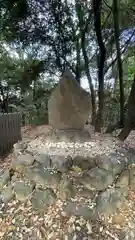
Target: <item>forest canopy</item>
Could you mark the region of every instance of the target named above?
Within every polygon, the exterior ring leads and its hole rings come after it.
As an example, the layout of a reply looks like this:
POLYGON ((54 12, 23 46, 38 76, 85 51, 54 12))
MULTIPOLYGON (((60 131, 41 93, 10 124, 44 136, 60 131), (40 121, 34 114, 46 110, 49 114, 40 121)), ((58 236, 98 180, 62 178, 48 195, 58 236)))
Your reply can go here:
POLYGON ((112 131, 116 128, 123 128, 119 136, 123 141, 134 126, 134 115, 131 113, 135 112, 134 86, 135 61, 135 0, 90 0, 80 1, 76 0, 72 1, 68 0, 20 0, 16 1, 12 0, 0 0, 1 31, 0 40, 0 93, 2 99, 8 98, 10 111, 19 111, 25 115, 24 121, 28 123, 41 124, 44 120, 45 114, 47 122, 47 101, 53 87, 54 87, 63 71, 67 68, 71 70, 79 84, 83 85, 84 81, 87 81, 91 96, 92 108, 92 123, 95 127, 96 131, 100 132, 102 127, 106 127, 108 132, 112 131))

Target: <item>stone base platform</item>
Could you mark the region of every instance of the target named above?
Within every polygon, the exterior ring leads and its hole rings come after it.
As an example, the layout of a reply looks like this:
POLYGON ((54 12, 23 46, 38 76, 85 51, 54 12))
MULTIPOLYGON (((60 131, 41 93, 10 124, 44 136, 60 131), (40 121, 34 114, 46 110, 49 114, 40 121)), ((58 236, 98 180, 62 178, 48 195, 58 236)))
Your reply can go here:
POLYGON ((86 130, 70 129, 63 129, 59 130, 53 130, 46 139, 47 141, 56 142, 77 142, 81 143, 90 141, 91 137, 89 132, 86 130))

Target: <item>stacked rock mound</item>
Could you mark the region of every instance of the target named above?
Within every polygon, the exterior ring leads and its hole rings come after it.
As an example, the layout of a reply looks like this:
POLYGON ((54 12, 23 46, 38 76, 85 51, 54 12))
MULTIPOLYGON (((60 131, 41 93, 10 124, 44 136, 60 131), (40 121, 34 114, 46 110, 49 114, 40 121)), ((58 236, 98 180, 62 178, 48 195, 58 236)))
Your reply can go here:
POLYGON ((36 153, 33 151, 30 152, 27 144, 22 142, 21 142, 14 145, 14 153, 15 157, 13 161, 10 169, 3 169, 0 173, 0 196, 1 202, 8 203, 13 197, 20 201, 30 200, 34 209, 45 212, 51 204, 55 204, 56 198, 66 202, 64 210, 68 215, 82 216, 88 219, 96 219, 103 214, 105 217, 115 212, 120 207, 127 197, 129 188, 135 188, 135 167, 128 166, 128 162, 134 161, 135 157, 134 152, 128 151, 125 156, 117 152, 110 153, 109 155, 101 155, 93 157, 73 156, 69 156, 49 155, 45 153, 36 153), (21 175, 21 179, 18 180, 16 172, 21 175), (80 171, 74 171, 77 166, 80 171), (74 199, 78 199, 78 201, 74 201, 74 199))
POLYGON ((87 92, 82 88, 80 86, 70 71, 66 70, 64 73, 58 84, 54 90, 53 90, 49 100, 48 103, 48 107, 49 123, 55 130, 51 136, 50 134, 50 139, 48 140, 57 141, 72 141, 76 142, 76 140, 82 142, 87 139, 90 139, 90 136, 88 132, 84 130, 84 126, 89 117, 89 116, 91 112, 91 107, 90 94, 87 92))

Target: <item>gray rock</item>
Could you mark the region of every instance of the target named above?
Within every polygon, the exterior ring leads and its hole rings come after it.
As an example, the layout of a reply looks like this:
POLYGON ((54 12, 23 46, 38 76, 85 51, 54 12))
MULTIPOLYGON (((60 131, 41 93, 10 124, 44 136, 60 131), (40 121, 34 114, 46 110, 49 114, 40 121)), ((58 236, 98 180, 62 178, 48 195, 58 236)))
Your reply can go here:
POLYGON ((73 165, 77 166, 83 170, 86 170, 96 167, 96 159, 93 157, 94 158, 90 157, 76 156, 73 158, 73 165))
POLYGON ((56 169, 61 172, 68 172, 66 171, 70 170, 73 165, 73 161, 71 157, 70 156, 64 157, 66 156, 52 155, 51 158, 51 167, 56 169))
POLYGON ((120 155, 115 153, 111 153, 109 156, 103 155, 99 156, 98 159, 99 164, 98 165, 99 168, 104 169, 109 171, 113 171, 112 172, 114 176, 121 173, 122 171, 123 169, 124 171, 125 165, 125 158, 120 155))
POLYGON ((129 185, 129 170, 127 169, 123 171, 119 177, 116 183, 116 187, 128 187, 129 185))
POLYGON ((123 156, 125 159, 127 166, 128 166, 135 163, 135 149, 134 148, 130 148, 126 149, 127 148, 120 148, 122 149, 118 149, 118 151, 122 156, 123 154, 123 156))
POLYGON ((126 151, 125 155, 127 158, 127 162, 128 160, 127 164, 130 165, 135 163, 135 149, 131 148, 130 149, 126 151))
POLYGON ((14 151, 18 153, 18 152, 23 150, 27 148, 27 143, 26 143, 22 141, 18 141, 18 142, 14 144, 14 151))
POLYGON ((91 220, 95 218, 95 212, 94 210, 90 208, 88 204, 80 203, 73 202, 71 201, 67 201, 66 206, 64 206, 64 209, 63 209, 67 216, 71 216, 73 215, 78 217, 82 217, 81 216, 86 219, 88 220, 91 219, 91 220))
POLYGON ((1 193, 0 197, 2 201, 2 202, 7 203, 11 200, 12 200, 13 196, 14 198, 13 187, 11 186, 7 186, 9 187, 4 188, 1 193))
POLYGON ((81 190, 76 193, 80 196, 80 197, 92 199, 94 198, 97 192, 96 191, 92 191, 88 189, 79 189, 81 190))
POLYGON ((17 172, 19 173, 23 173, 25 170, 26 166, 21 164, 20 163, 17 159, 13 159, 11 165, 12 163, 12 169, 17 172))
POLYGON ((117 153, 115 152, 111 153, 109 154, 111 155, 109 155, 111 159, 111 162, 114 164, 118 164, 119 167, 117 171, 119 171, 119 168, 121 172, 125 167, 126 163, 126 161, 125 156, 117 153))
POLYGON ((115 177, 114 177, 113 173, 104 169, 101 169, 97 167, 95 168, 93 168, 93 169, 86 172, 85 171, 82 177, 80 182, 81 182, 82 185, 83 183, 84 188, 91 190, 95 190, 100 191, 105 189, 114 182, 115 177))
POLYGON ((26 172, 25 170, 25 175, 29 180, 34 181, 36 184, 40 185, 45 188, 52 188, 57 189, 61 179, 61 173, 57 172, 52 172, 51 170, 47 169, 45 169, 41 166, 33 168, 27 168, 26 172))
POLYGON ((35 157, 35 159, 38 163, 42 164, 45 168, 50 168, 51 166, 51 159, 49 155, 42 153, 41 153, 35 157))
POLYGON ((3 169, 1 170, 0 171, 0 189, 4 187, 3 186, 7 184, 9 181, 11 177, 9 169, 3 169))
POLYGON ((24 154, 19 156, 18 155, 18 160, 21 165, 25 165, 28 166, 32 165, 34 161, 34 157, 32 155, 28 154, 24 154))
POLYGON ((123 148, 125 147, 121 147, 117 149, 116 148, 116 153, 121 155, 122 156, 126 155, 127 153, 127 149, 123 148))
POLYGON ((56 129, 79 129, 79 130, 84 128, 84 125, 89 116, 91 111, 91 107, 90 94, 80 87, 76 80, 70 71, 65 71, 65 72, 59 82, 55 89, 52 92, 48 102, 48 107, 49 125, 56 129))
POLYGON ((46 190, 40 189, 36 189, 31 199, 32 204, 35 209, 40 211, 41 210, 46 211, 49 206, 50 205, 54 204, 55 200, 56 200, 56 196, 52 189, 44 189, 46 190))
POLYGON ((60 183, 59 187, 59 191, 57 197, 61 199, 62 200, 66 200, 74 195, 73 181, 66 176, 64 176, 60 183))
POLYGON ((130 169, 129 170, 129 184, 131 189, 134 189, 135 187, 135 167, 134 167, 130 169))
POLYGON ((115 213, 117 209, 121 207, 121 206, 128 194, 128 189, 126 188, 110 188, 112 189, 108 189, 100 194, 99 195, 97 198, 96 212, 105 216, 109 216, 111 214, 115 213))
POLYGON ((14 183, 14 182, 18 181, 18 179, 17 175, 13 175, 11 179, 11 182, 14 183))
POLYGON ((77 143, 75 142, 83 143, 89 141, 91 137, 89 132, 87 130, 81 129, 82 130, 76 129, 67 129, 61 130, 63 129, 59 130, 61 129, 57 130, 56 131, 51 133, 46 137, 47 141, 56 142, 72 142, 77 143))
POLYGON ((29 154, 22 154, 24 155, 20 155, 16 158, 18 159, 13 159, 12 164, 12 168, 16 171, 22 173, 25 171, 25 168, 33 164, 35 160, 34 161, 34 157, 29 154))
POLYGON ((14 185, 14 189, 15 195, 17 200, 22 201, 24 201, 28 199, 28 198, 31 194, 33 190, 33 187, 29 185, 25 184, 27 183, 21 182, 17 181, 19 182, 15 182, 14 185))

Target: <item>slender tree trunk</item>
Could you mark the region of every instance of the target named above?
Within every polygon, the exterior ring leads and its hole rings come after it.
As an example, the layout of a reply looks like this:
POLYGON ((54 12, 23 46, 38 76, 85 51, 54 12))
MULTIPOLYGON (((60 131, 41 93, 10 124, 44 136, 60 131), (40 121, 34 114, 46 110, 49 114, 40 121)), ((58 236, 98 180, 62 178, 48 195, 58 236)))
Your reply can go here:
POLYGON ((87 20, 84 20, 83 18, 83 14, 82 10, 81 5, 77 0, 76 3, 76 11, 79 23, 79 28, 81 40, 81 47, 83 55, 85 68, 85 71, 88 81, 91 93, 92 112, 92 124, 95 124, 96 110, 96 105, 94 89, 90 73, 89 68, 89 60, 87 55, 86 46, 86 41, 85 41, 87 30, 88 32, 88 28, 91 16, 91 12, 89 15, 87 20))
POLYGON ((94 89, 90 73, 89 69, 88 58, 85 46, 85 37, 82 37, 81 44, 82 42, 82 49, 85 65, 85 71, 88 81, 90 89, 91 95, 92 111, 92 120, 91 124, 93 125, 95 124, 96 114, 96 105, 95 96, 94 89))
POLYGON ((35 106, 36 110, 36 114, 38 118, 39 116, 39 105, 37 101, 36 92, 36 82, 34 79, 33 86, 33 102, 35 106))
POLYGON ((81 74, 80 67, 81 63, 80 52, 80 48, 79 37, 77 37, 76 42, 76 58, 77 62, 76 67, 76 79, 80 86, 81 81, 80 83, 81 79, 81 74))
POLYGON ((124 92, 123 75, 123 68, 122 64, 120 48, 119 37, 120 33, 119 24, 119 13, 118 4, 118 0, 113 0, 113 12, 114 26, 115 34, 115 38, 117 53, 117 61, 119 77, 120 96, 120 125, 123 126, 124 126, 124 92))
POLYGON ((95 126, 95 130, 98 132, 101 132, 101 128, 103 124, 103 118, 104 100, 104 66, 106 55, 106 51, 104 43, 102 38, 101 21, 101 14, 102 0, 93 0, 94 19, 94 25, 97 38, 97 41, 99 46, 100 54, 100 58, 98 64, 98 77, 99 85, 98 98, 99 96, 98 112, 95 126))
POLYGON ((134 127, 135 123, 135 76, 134 74, 134 79, 131 90, 130 95, 128 101, 127 109, 128 107, 126 118, 124 125, 124 127, 118 136, 118 138, 122 141, 124 141, 128 136, 130 132, 134 127))
POLYGON ((33 91, 32 89, 33 95, 33 101, 37 100, 36 99, 36 80, 34 80, 33 83, 33 91))
MULTIPOLYGON (((21 117, 22 126, 25 126, 25 114, 26 113, 22 112, 21 117)), ((22 104, 23 102, 24 104, 24 96, 25 90, 22 86, 21 89, 22 104)))

